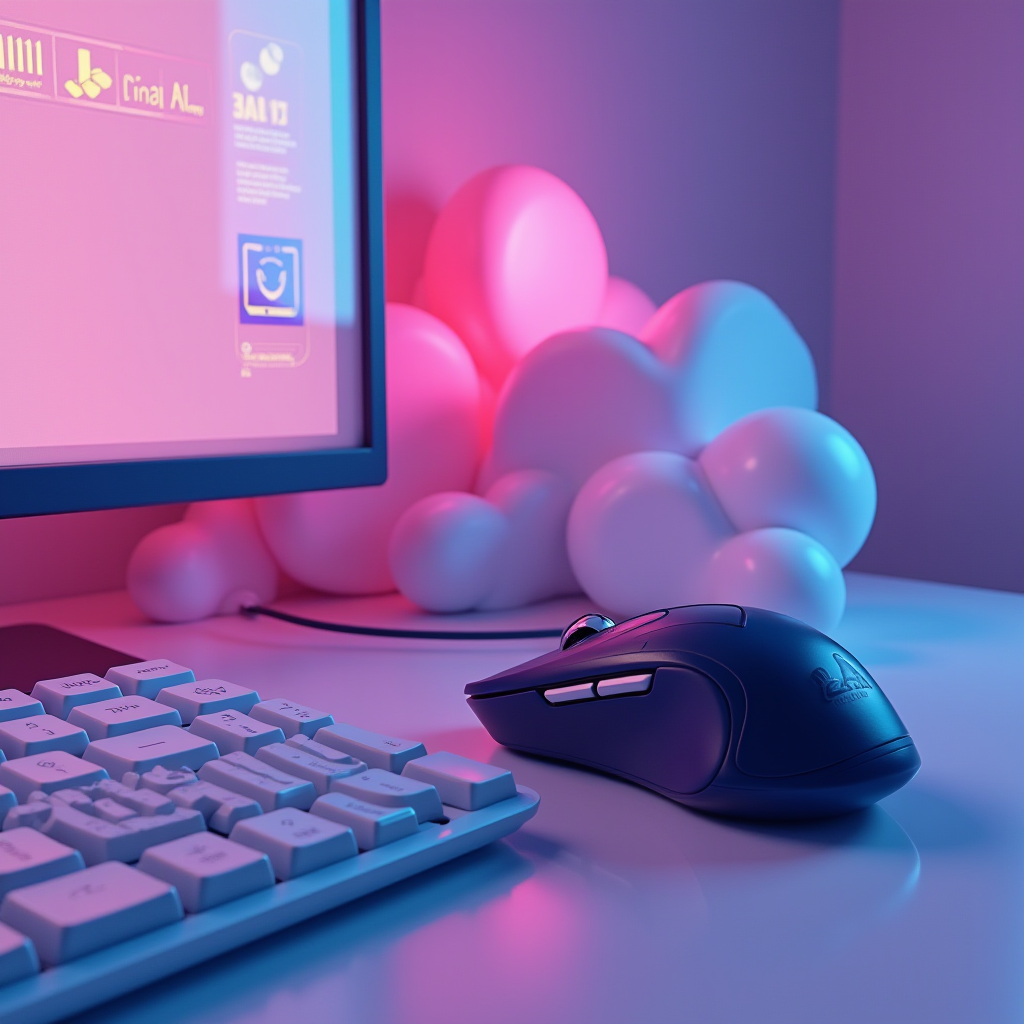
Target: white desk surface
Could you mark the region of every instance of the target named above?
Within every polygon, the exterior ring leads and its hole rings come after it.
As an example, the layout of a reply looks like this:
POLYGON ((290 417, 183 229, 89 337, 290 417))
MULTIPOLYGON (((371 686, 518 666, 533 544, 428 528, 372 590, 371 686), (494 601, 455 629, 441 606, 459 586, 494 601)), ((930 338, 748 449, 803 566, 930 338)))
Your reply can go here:
MULTIPOLYGON (((505 765, 543 796, 537 817, 506 841, 83 1015, 78 1024, 536 1024, 916 1022, 970 1024, 1024 1020, 1024 596, 852 575, 849 608, 835 636, 868 666, 903 717, 920 749, 924 767, 912 783, 869 812, 816 825, 759 827, 703 817, 631 784, 513 754, 493 744, 464 703, 464 684, 541 653, 553 642, 457 642, 378 641, 316 632, 268 620, 218 619, 190 625, 159 626, 143 621, 123 593, 0 608, 0 624, 41 620, 144 658, 166 656, 194 668, 199 677, 222 677, 332 711, 337 718, 505 765)), ((296 597, 281 606, 312 615, 367 624, 415 624, 419 618, 397 597, 352 601, 296 597)), ((487 619, 497 625, 563 625, 586 605, 582 598, 487 619)))

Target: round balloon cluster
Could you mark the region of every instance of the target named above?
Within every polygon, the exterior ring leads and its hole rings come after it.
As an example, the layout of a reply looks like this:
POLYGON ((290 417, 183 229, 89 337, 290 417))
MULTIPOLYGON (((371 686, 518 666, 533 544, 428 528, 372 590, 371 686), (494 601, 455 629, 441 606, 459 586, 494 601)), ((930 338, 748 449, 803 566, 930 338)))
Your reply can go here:
POLYGON ((433 227, 416 296, 422 308, 391 304, 387 316, 389 479, 383 487, 279 496, 193 507, 183 523, 159 529, 141 542, 129 566, 129 588, 141 608, 156 619, 177 620, 224 612, 274 596, 278 568, 304 585, 335 593, 362 594, 398 589, 415 603, 436 613, 506 608, 582 590, 602 609, 619 616, 685 603, 732 602, 780 610, 828 631, 839 621, 845 605, 844 567, 864 543, 875 516, 874 474, 862 448, 842 426, 816 411, 817 383, 811 354, 789 320, 765 294, 743 283, 717 281, 689 287, 658 308, 638 287, 608 274, 605 244, 590 210, 564 182, 535 167, 494 168, 471 179, 448 201, 433 227))

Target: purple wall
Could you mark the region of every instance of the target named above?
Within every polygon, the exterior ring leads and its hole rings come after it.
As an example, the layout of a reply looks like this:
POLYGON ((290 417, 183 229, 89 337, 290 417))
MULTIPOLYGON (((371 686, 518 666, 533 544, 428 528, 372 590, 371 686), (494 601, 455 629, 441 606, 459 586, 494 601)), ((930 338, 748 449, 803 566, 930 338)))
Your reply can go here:
POLYGON ((835 312, 831 411, 862 441, 874 465, 879 483, 879 518, 854 569, 1024 591, 1024 398, 1024 4, 981 0, 925 3, 887 0, 847 0, 843 11, 839 135, 835 312))
POLYGON ((781 304, 810 344, 826 386, 831 342, 836 78, 839 14, 836 0, 383 0, 384 148, 388 202, 389 284, 393 298, 410 298, 433 212, 466 178, 491 165, 514 162, 534 163, 565 179, 591 207, 606 237, 612 273, 632 279, 660 303, 687 285, 716 277, 736 277, 765 289, 781 304))

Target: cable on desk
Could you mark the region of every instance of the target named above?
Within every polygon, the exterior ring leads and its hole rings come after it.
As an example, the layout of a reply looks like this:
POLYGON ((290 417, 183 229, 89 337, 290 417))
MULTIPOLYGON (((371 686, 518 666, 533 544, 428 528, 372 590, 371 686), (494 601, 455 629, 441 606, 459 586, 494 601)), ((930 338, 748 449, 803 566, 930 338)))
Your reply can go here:
POLYGON ((390 638, 443 640, 506 640, 560 637, 563 630, 553 629, 491 631, 447 631, 387 628, 359 626, 321 621, 291 614, 256 605, 241 608, 243 614, 251 616, 262 615, 305 627, 343 633, 390 638))

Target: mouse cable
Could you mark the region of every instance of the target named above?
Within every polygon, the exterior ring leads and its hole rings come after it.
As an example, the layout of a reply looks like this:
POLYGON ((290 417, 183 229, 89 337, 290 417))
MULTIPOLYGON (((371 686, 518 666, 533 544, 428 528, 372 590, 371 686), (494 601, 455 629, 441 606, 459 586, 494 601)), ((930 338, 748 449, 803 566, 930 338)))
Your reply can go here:
POLYGON ((296 625, 335 632, 389 638, 442 640, 506 640, 560 637, 563 630, 553 629, 494 631, 446 631, 386 628, 350 625, 321 621, 291 614, 256 605, 241 607, 241 613, 250 616, 263 615, 296 625))

